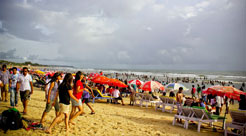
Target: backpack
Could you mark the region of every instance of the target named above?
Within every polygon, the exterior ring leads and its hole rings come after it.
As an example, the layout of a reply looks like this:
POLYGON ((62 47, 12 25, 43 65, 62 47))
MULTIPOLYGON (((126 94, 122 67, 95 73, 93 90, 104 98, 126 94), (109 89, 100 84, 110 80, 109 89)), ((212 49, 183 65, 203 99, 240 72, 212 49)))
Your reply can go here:
POLYGON ((11 130, 15 130, 19 129, 23 127, 22 120, 21 116, 18 110, 14 108, 11 108, 2 112, 2 120, 0 121, 1 127, 4 131, 4 133, 8 132, 6 131, 10 129, 11 130))

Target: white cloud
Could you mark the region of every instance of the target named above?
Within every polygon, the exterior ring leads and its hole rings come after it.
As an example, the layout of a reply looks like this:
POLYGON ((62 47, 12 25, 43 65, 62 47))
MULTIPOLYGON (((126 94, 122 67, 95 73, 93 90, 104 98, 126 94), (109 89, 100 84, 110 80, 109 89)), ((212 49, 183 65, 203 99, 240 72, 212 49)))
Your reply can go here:
POLYGON ((152 31, 152 27, 147 26, 145 27, 143 28, 148 31, 152 31))
POLYGON ((152 6, 154 11, 157 12, 159 12, 163 10, 164 9, 164 5, 160 4, 155 4, 152 6))
POLYGON ((49 36, 54 33, 53 31, 49 29, 45 26, 41 24, 38 24, 34 23, 34 29, 37 29, 41 31, 41 33, 47 36, 49 36))
POLYGON ((117 56, 119 60, 126 60, 130 59, 130 56, 129 56, 127 51, 121 51, 119 52, 118 52, 117 56))
POLYGON ((197 4, 196 5, 197 8, 205 8, 209 6, 210 4, 210 2, 208 1, 203 1, 197 4))
POLYGON ((168 56, 169 54, 169 52, 165 49, 160 50, 158 51, 161 55, 168 56))
POLYGON ((112 34, 117 29, 117 25, 113 23, 109 22, 111 21, 105 18, 93 17, 80 17, 75 20, 80 24, 85 26, 84 27, 85 31, 91 34, 98 35, 112 34))

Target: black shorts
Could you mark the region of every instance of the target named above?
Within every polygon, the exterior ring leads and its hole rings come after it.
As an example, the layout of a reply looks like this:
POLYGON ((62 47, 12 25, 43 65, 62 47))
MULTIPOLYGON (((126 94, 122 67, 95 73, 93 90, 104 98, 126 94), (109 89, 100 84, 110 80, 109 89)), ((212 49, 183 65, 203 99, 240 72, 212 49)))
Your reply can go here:
POLYGON ((82 103, 87 103, 85 104, 89 103, 89 98, 83 98, 82 103))
POLYGON ((118 100, 122 100, 122 98, 120 97, 114 99, 118 100))
POLYGON ((28 90, 24 90, 26 91, 20 91, 21 100, 23 101, 31 99, 30 98, 30 91, 28 90))

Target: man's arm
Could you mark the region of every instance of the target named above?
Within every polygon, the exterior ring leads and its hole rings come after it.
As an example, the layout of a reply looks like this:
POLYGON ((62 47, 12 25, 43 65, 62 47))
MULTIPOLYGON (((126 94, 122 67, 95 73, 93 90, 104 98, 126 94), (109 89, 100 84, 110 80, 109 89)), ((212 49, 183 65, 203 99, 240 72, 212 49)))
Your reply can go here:
POLYGON ((12 82, 12 81, 10 73, 8 73, 9 86, 9 89, 12 85, 11 86, 12 82))
POLYGON ((16 85, 16 90, 18 94, 20 87, 20 82, 18 81, 16 85))
POLYGON ((33 84, 31 80, 30 82, 31 90, 31 94, 33 94, 33 84))

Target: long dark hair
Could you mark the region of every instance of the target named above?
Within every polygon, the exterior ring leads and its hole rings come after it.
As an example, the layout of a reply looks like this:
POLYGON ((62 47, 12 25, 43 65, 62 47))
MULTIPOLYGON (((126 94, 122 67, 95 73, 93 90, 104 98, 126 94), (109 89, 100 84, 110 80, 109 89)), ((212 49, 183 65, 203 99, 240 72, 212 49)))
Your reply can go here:
POLYGON ((60 86, 63 86, 61 87, 66 86, 71 86, 72 80, 73 82, 73 77, 71 73, 67 73, 64 78, 63 81, 60 86))
POLYGON ((80 71, 79 70, 76 74, 74 84, 74 88, 76 88, 76 84, 79 79, 80 81, 80 78, 83 73, 80 71))
MULTIPOLYGON (((48 84, 54 82, 59 78, 57 77, 62 75, 61 74, 57 72, 53 75, 52 79, 46 84, 48 84)), ((58 86, 60 83, 60 81, 58 81, 58 86)))

